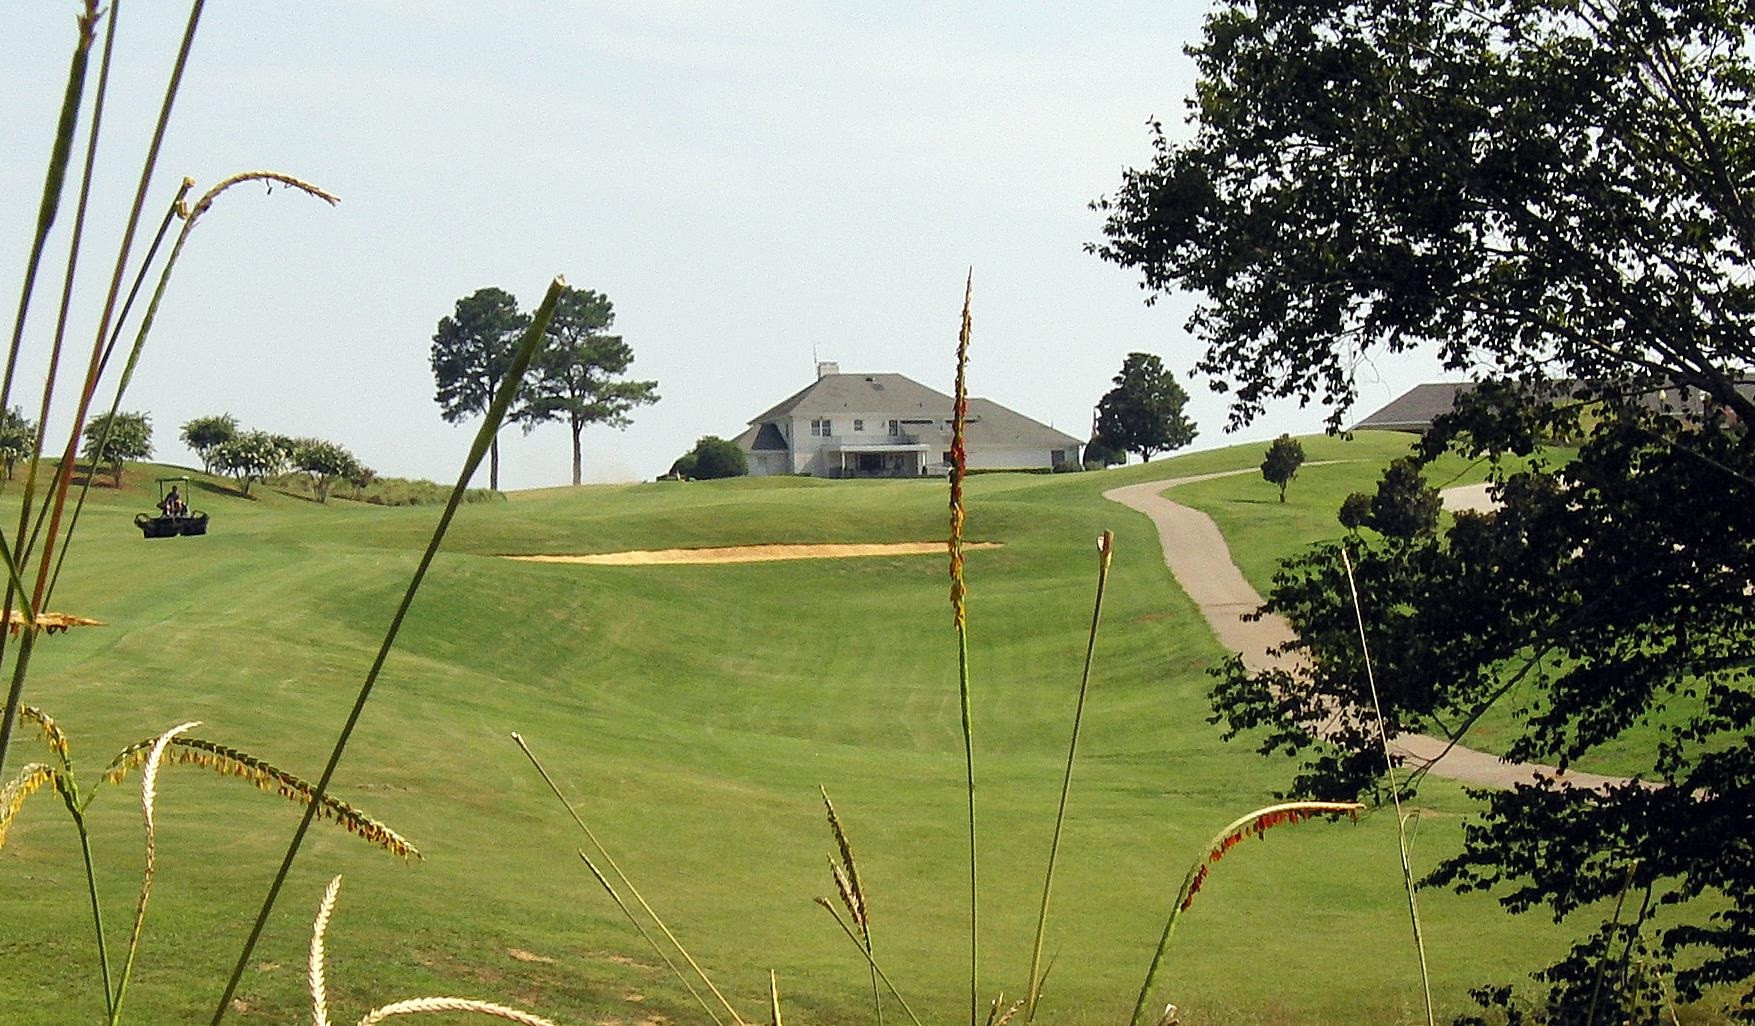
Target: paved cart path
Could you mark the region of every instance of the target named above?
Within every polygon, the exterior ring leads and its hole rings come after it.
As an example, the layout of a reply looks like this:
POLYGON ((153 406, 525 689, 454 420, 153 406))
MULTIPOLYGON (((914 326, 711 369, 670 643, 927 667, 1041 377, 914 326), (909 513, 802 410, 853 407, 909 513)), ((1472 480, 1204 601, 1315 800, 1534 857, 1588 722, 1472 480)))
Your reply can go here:
MULTIPOLYGON (((1253 622, 1242 618, 1259 607, 1263 601, 1232 560, 1228 546, 1213 520, 1202 512, 1172 501, 1162 494, 1181 485, 1259 472, 1252 468, 1145 482, 1105 491, 1104 497, 1147 515, 1157 527, 1167 567, 1200 610, 1222 644, 1242 655, 1244 664, 1254 672, 1288 662, 1269 651, 1294 636, 1284 618, 1270 615, 1253 622)), ((1562 774, 1551 766, 1503 761, 1499 756, 1457 745, 1448 747, 1444 739, 1415 734, 1401 734, 1390 740, 1393 749, 1415 767, 1431 764, 1430 773, 1472 785, 1506 788, 1533 779, 1537 773, 1583 787, 1600 788, 1625 782, 1625 778, 1573 771, 1562 774)), ((1451 502, 1476 500, 1476 495, 1465 486, 1451 502)))

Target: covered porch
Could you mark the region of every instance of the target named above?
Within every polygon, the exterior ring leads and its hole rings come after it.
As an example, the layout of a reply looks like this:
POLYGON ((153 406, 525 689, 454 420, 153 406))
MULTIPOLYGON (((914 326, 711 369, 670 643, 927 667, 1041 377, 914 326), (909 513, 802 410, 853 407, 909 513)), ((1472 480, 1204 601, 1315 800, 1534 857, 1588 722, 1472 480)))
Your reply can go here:
POLYGON ((930 446, 919 443, 896 443, 892 444, 847 444, 824 447, 823 457, 827 465, 827 476, 842 478, 871 477, 889 478, 922 476, 929 461, 930 446))

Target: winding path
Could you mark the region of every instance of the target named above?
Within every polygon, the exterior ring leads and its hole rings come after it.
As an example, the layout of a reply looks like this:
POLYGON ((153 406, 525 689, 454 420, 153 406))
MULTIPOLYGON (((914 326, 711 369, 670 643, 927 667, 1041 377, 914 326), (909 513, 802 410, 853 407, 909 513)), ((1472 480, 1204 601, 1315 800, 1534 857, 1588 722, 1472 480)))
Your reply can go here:
MULTIPOLYGON (((1221 643, 1242 655, 1245 666, 1255 672, 1289 662, 1270 651, 1294 636, 1283 617, 1268 615, 1255 622, 1242 618, 1262 605, 1262 599, 1242 575, 1214 521, 1205 513, 1169 500, 1162 493, 1182 485, 1257 472, 1256 467, 1146 482, 1106 490, 1104 497, 1147 515, 1157 528, 1166 564, 1185 593, 1193 600, 1221 643)), ((1400 734, 1391 740, 1391 748, 1414 766, 1430 766, 1429 773, 1472 785, 1505 788, 1534 779, 1538 773, 1577 786, 1598 789, 1626 782, 1624 778, 1574 771, 1560 773, 1552 766, 1506 762, 1496 755, 1448 743, 1445 739, 1415 734, 1400 734)))

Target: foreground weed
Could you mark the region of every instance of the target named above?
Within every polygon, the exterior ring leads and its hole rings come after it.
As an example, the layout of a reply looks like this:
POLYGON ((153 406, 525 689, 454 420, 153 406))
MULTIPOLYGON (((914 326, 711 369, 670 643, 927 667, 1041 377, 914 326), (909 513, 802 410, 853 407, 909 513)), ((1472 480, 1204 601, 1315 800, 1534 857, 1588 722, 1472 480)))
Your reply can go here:
POLYGON ((1427 1026, 1435 1026, 1435 1015, 1422 928, 1417 901, 1417 886, 1411 866, 1410 846, 1407 831, 1408 815, 1403 812, 1400 787, 1396 779, 1395 760, 1390 751, 1390 741, 1385 726, 1366 636, 1365 622, 1358 592, 1352 563, 1346 547, 1342 546, 1340 551, 1356 616, 1361 646, 1385 768, 1396 816, 1399 859, 1410 916, 1413 939, 1418 961, 1427 1026))
POLYGON ((0 790, 0 848, 21 807, 36 792, 50 787, 61 797, 79 836, 93 918, 108 1023, 118 1023, 142 936, 157 866, 156 804, 160 772, 165 765, 192 765, 246 781, 297 803, 319 806, 322 816, 370 843, 404 859, 421 857, 419 852, 395 831, 341 800, 317 794, 310 784, 246 753, 185 734, 200 723, 191 721, 123 749, 110 763, 90 791, 82 791, 74 767, 71 742, 56 720, 32 706, 21 708, 19 725, 34 728, 52 755, 52 764, 32 763, 0 790), (120 977, 112 974, 86 815, 102 784, 119 784, 134 769, 141 769, 141 799, 145 845, 145 868, 120 977))
POLYGON ((1099 560, 1095 599, 1083 669, 1074 715, 1063 781, 1048 858, 1041 903, 1032 949, 1026 994, 1023 999, 1026 1021, 1034 1020, 1044 974, 1039 974, 1046 925, 1057 857, 1065 819, 1084 708, 1088 692, 1105 591, 1113 555, 1114 537, 1112 532, 1105 530, 1098 540, 1099 560))
MULTIPOLYGON (((1148 969, 1130 1021, 1131 1026, 1140 1026, 1156 975, 1180 915, 1192 905, 1212 866, 1222 859, 1235 845, 1250 836, 1260 837, 1273 827, 1301 822, 1317 816, 1354 816, 1365 807, 1359 803, 1321 802, 1308 801, 1277 804, 1253 811, 1232 822, 1215 835, 1189 867, 1169 913, 1165 927, 1148 969)), ((1168 1006, 1165 1019, 1175 1019, 1175 1006, 1168 1006)))
POLYGON ((970 711, 970 677, 968 656, 967 601, 963 548, 965 517, 963 490, 967 461, 965 441, 968 400, 966 376, 971 329, 972 268, 966 281, 956 356, 950 482, 950 596, 957 639, 959 696, 965 756, 968 811, 969 861, 970 993, 969 1026, 976 1026, 978 1013, 978 866, 972 721, 970 711))
POLYGON ((566 291, 566 282, 558 275, 551 283, 513 355, 469 451, 451 494, 384 636, 374 661, 366 674, 321 775, 313 789, 314 796, 296 830, 244 944, 211 1020, 212 1026, 222 1022, 276 900, 374 688, 409 611, 473 477, 520 390, 525 375, 542 344, 560 296, 566 291))
MULTIPOLYGON (((370 1011, 359 1020, 357 1026, 373 1026, 393 1016, 448 1013, 472 1013, 534 1026, 556 1026, 550 1020, 510 1007, 480 1000, 451 997, 429 997, 403 1000, 384 1005, 370 1011)), ((339 891, 342 878, 338 874, 327 886, 314 921, 308 968, 308 982, 313 1004, 311 1026, 330 1026, 325 969, 326 958, 325 937, 339 891)))
POLYGON ((883 1021, 882 1008, 869 923, 869 909, 850 843, 831 800, 824 789, 819 786, 826 812, 827 820, 837 846, 837 853, 829 856, 831 875, 838 894, 850 918, 857 927, 868 959, 876 1024, 882 1026, 883 1021))
MULTIPOLYGON (((747 1026, 746 1022, 729 1003, 722 993, 653 908, 647 902, 566 797, 520 734, 514 731, 511 736, 596 851, 628 892, 720 1004, 736 1026, 747 1026)), ((577 854, 623 913, 715 1023, 723 1026, 723 1022, 625 903, 609 879, 582 849, 577 854)))

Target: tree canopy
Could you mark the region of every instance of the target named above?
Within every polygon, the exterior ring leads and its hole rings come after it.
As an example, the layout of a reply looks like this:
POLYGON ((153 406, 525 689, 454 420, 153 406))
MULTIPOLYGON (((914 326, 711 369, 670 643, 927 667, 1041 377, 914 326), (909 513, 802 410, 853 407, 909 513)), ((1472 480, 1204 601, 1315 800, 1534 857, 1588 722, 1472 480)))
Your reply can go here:
POLYGON ((306 474, 309 479, 313 493, 320 503, 325 503, 335 483, 353 478, 362 471, 362 466, 353 454, 338 444, 320 439, 307 438, 297 440, 291 451, 289 461, 293 468, 306 474))
POLYGON ((83 457, 93 465, 94 471, 98 464, 107 464, 111 469, 115 486, 120 488, 124 460, 143 459, 152 455, 150 420, 145 412, 118 412, 113 417, 108 413, 93 415, 86 424, 83 433, 84 442, 83 457))
POLYGON ((1139 453, 1147 463, 1155 453, 1171 451, 1188 445, 1198 435, 1195 426, 1182 412, 1189 397, 1156 355, 1135 352, 1128 354, 1120 371, 1113 380, 1115 387, 1100 399, 1097 414, 1097 435, 1114 448, 1139 453))
POLYGON ((1306 458, 1302 444, 1288 434, 1282 434, 1271 443, 1260 466, 1260 470, 1264 479, 1278 487, 1279 502, 1284 503, 1287 488, 1306 458))
POLYGON ((37 436, 35 423, 25 416, 21 408, 15 406, 9 409, 0 410, 0 462, 3 466, 6 479, 12 479, 17 463, 30 460, 35 451, 37 436))
MULTIPOLYGON (((1750 652, 1755 649, 1755 390, 1747 385, 1755 359, 1754 19, 1747 3, 1665 0, 1613 5, 1589 0, 1474 0, 1442 5, 1370 0, 1260 0, 1217 10, 1193 52, 1200 77, 1186 140, 1154 127, 1152 160, 1096 205, 1108 216, 1100 256, 1137 272, 1154 295, 1187 289, 1202 296, 1188 326, 1205 350, 1196 367, 1231 395, 1231 423, 1249 423, 1275 398, 1325 402, 1337 428, 1356 394, 1353 372, 1374 354, 1424 347, 1486 380, 1420 449, 1424 460, 1453 445, 1489 459, 1517 453, 1534 462, 1499 464, 1496 513, 1458 516, 1450 530, 1398 530, 1349 538, 1386 729, 1462 737, 1495 704, 1522 702, 1505 751, 1514 758, 1571 766, 1631 737, 1648 753, 1638 782, 1598 792, 1544 781, 1486 795, 1484 814, 1431 879, 1464 889, 1493 888, 1507 907, 1602 921, 1568 957, 1545 971, 1549 1001, 1527 1014, 1548 1023, 1656 1022, 1658 1010, 1603 967, 1636 950, 1687 999, 1720 982, 1740 986, 1746 1015, 1755 964, 1755 746, 1750 652), (1582 438, 1575 460, 1545 457, 1545 439, 1582 438), (1592 903, 1626 894, 1628 909, 1615 921, 1592 903)), ((1339 797, 1383 787, 1355 614, 1335 544, 1294 558, 1278 575, 1267 606, 1290 619, 1305 657, 1289 669, 1251 675, 1234 661, 1214 694, 1215 712, 1231 731, 1252 731, 1264 750, 1304 753, 1297 791, 1339 797)), ((1348 501, 1355 527, 1423 503, 1425 485, 1403 470, 1368 502, 1348 501)))
POLYGON ((281 472, 287 461, 288 453, 282 439, 263 431, 245 431, 215 447, 211 457, 212 468, 232 476, 238 481, 243 495, 249 496, 252 484, 281 472))
POLYGON ((213 468, 211 456, 216 446, 237 436, 239 423, 233 415, 227 413, 194 418, 181 426, 180 439, 194 451, 202 461, 204 472, 211 472, 213 468))
MULTIPOLYGON (((455 424, 486 412, 511 360, 519 334, 530 324, 528 316, 519 311, 515 296, 499 288, 484 288, 456 302, 453 315, 441 319, 433 336, 429 359, 436 383, 435 399, 445 420, 455 424)), ((497 434, 490 447, 490 487, 498 490, 499 451, 497 434)))
POLYGON ((524 423, 526 432, 543 421, 563 420, 570 429, 572 444, 572 484, 579 485, 582 479, 581 433, 589 424, 600 423, 619 428, 629 425, 632 408, 657 402, 656 381, 616 380, 632 365, 633 352, 620 335, 607 334, 615 318, 612 302, 599 292, 569 286, 560 298, 546 333, 544 344, 515 417, 524 423))
POLYGON ((682 477, 703 480, 720 479, 748 475, 747 456, 735 442, 715 436, 705 436, 698 440, 694 447, 672 464, 671 473, 682 477))

